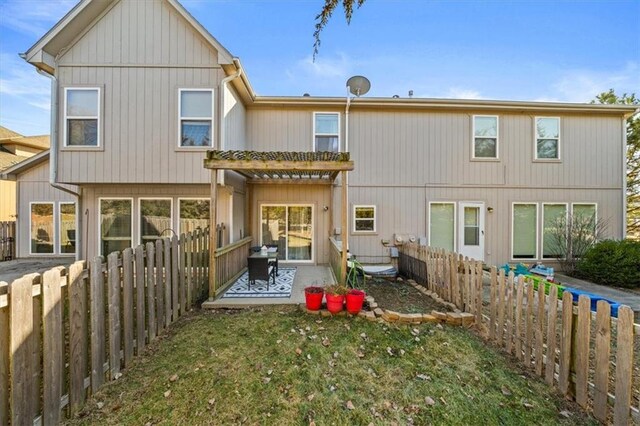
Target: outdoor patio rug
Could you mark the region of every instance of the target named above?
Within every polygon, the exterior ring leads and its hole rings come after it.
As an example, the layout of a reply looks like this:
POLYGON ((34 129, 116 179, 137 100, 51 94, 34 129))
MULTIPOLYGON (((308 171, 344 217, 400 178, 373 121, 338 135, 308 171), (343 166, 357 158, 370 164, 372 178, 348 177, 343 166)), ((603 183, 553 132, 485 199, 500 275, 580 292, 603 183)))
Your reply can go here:
POLYGON ((267 288, 266 282, 261 280, 256 280, 255 285, 254 283, 249 290, 248 286, 248 272, 246 272, 226 291, 222 298, 289 298, 291 294, 294 280, 296 272, 296 268, 279 268, 279 275, 277 276, 275 286, 271 281, 269 285, 269 291, 267 288))

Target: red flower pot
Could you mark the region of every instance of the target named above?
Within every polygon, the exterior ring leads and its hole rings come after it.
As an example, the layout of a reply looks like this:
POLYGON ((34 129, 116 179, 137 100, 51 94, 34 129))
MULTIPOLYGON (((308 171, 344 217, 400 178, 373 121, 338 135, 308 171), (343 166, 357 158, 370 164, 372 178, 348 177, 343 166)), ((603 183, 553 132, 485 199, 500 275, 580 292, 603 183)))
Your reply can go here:
POLYGON ((327 309, 333 314, 337 313, 343 310, 343 308, 345 297, 344 295, 334 295, 327 293, 326 295, 327 305, 327 309))
POLYGON ((306 306, 308 310, 316 311, 320 310, 324 294, 324 289, 321 287, 312 286, 305 288, 305 296, 306 306))
POLYGON ((365 294, 362 290, 352 289, 347 293, 346 298, 346 307, 347 311, 351 314, 358 314, 361 310, 364 302, 365 294))

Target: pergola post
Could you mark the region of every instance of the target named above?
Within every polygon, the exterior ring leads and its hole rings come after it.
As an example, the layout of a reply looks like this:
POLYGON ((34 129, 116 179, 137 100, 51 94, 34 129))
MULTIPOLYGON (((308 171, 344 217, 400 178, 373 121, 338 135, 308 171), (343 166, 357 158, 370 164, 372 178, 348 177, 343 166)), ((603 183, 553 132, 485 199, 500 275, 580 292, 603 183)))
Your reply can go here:
POLYGON ((209 299, 214 300, 216 293, 216 268, 215 253, 217 246, 217 231, 216 227, 217 223, 217 169, 211 169, 210 208, 210 221, 209 244, 209 299))
POLYGON ((341 274, 340 283, 346 285, 347 267, 347 262, 348 238, 349 233, 348 228, 348 204, 347 181, 347 170, 341 172, 342 188, 342 226, 341 230, 342 240, 341 274))

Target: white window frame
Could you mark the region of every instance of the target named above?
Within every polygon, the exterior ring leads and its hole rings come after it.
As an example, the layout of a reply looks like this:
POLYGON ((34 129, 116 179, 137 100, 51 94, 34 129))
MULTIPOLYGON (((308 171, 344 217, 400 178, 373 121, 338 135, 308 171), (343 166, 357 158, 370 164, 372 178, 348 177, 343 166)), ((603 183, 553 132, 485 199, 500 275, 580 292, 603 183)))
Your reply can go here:
POLYGON ((215 119, 214 121, 215 113, 215 90, 212 88, 178 88, 178 125, 177 146, 179 150, 207 150, 215 147, 215 119), (191 121, 198 121, 211 120, 211 130, 210 145, 206 146, 196 146, 192 147, 188 146, 182 146, 182 120, 191 121), (181 101, 183 92, 211 92, 211 117, 182 117, 182 103, 181 101))
POLYGON ((534 119, 534 158, 536 161, 547 162, 556 162, 561 161, 561 117, 555 116, 535 116, 534 119), (537 121, 540 119, 558 119, 558 138, 543 138, 546 139, 557 139, 557 158, 538 158, 537 142, 539 138, 538 132, 537 121))
POLYGON ((457 240, 458 235, 457 230, 458 226, 457 216, 458 203, 453 201, 446 200, 444 201, 429 201, 429 205, 427 218, 428 234, 428 246, 431 246, 431 214, 432 204, 449 204, 453 205, 454 224, 453 229, 453 251, 456 252, 458 247, 457 240))
POLYGON ((338 140, 338 152, 342 152, 341 124, 341 113, 333 111, 314 111, 313 114, 313 120, 312 124, 313 128, 312 143, 312 151, 317 153, 316 146, 316 136, 337 136, 338 140), (331 133, 316 133, 316 115, 336 115, 338 119, 338 130, 337 134, 331 133))
POLYGON ((288 260, 288 249, 289 245, 287 240, 285 255, 285 259, 281 260, 282 262, 293 263, 315 263, 315 255, 317 242, 315 229, 316 225, 315 206, 314 204, 297 203, 292 204, 284 203, 264 203, 259 205, 258 209, 259 237, 258 241, 259 243, 263 241, 262 223, 262 207, 285 207, 285 223, 287 223, 287 238, 288 236, 288 223, 289 207, 310 207, 311 209, 312 242, 311 259, 301 260, 288 260))
POLYGON ((369 204, 354 204, 352 207, 352 234, 377 234, 377 206, 369 204), (374 213, 373 219, 369 218, 356 218, 356 210, 359 208, 373 208, 373 215, 374 213), (356 230, 356 221, 370 221, 373 220, 373 230, 356 230))
POLYGON ((571 205, 571 215, 573 215, 574 206, 577 205, 583 205, 594 206, 595 208, 595 220, 597 223, 598 217, 598 203, 594 202, 572 202, 571 205))
POLYGON ((177 234, 180 235, 182 234, 182 231, 180 227, 181 218, 180 211, 180 204, 182 200, 186 200, 186 201, 190 200, 209 201, 210 205, 209 216, 210 214, 209 223, 211 222, 211 199, 206 197, 178 197, 177 200, 176 216, 177 220, 176 229, 177 227, 177 234))
POLYGON ((74 256, 77 254, 78 246, 77 242, 79 237, 78 224, 78 207, 76 202, 72 201, 62 201, 58 203, 58 210, 56 226, 56 234, 58 239, 56 247, 57 253, 61 256, 74 256), (61 232, 61 226, 62 218, 61 205, 69 204, 74 206, 75 213, 74 214, 75 219, 74 222, 74 227, 76 234, 76 240, 75 251, 72 253, 62 253, 61 246, 62 239, 61 232))
POLYGON ((56 212, 56 203, 52 201, 33 201, 29 203, 29 256, 51 256, 56 254, 57 243, 56 220, 57 217, 56 212), (52 240, 52 245, 53 251, 50 253, 35 253, 31 250, 33 248, 31 243, 32 237, 32 206, 35 204, 48 204, 52 206, 52 211, 53 215, 52 219, 53 231, 51 236, 52 240))
POLYGON ((569 213, 570 208, 569 203, 565 202, 542 202, 541 207, 542 213, 540 219, 541 223, 540 242, 540 258, 544 260, 552 259, 556 259, 556 257, 545 257, 544 250, 544 244, 545 234, 544 230, 545 218, 545 211, 544 207, 548 205, 561 205, 565 206, 565 221, 567 220, 569 213))
POLYGON ((101 132, 101 116, 102 110, 101 106, 102 102, 102 91, 101 87, 72 87, 64 87, 63 117, 64 115, 63 138, 63 148, 76 149, 82 150, 87 149, 102 149, 101 132), (67 116, 68 96, 68 91, 98 91, 97 110, 97 116, 67 116), (88 120, 93 119, 97 120, 97 145, 68 145, 68 119, 76 119, 80 120, 84 119, 88 120))
POLYGON ((534 260, 539 260, 539 252, 540 248, 539 244, 540 238, 540 219, 539 204, 538 202, 520 201, 515 201, 511 203, 511 215, 510 222, 511 220, 510 232, 511 230, 510 239, 510 261, 518 262, 534 260), (535 239, 536 247, 534 255, 536 257, 530 258, 514 258, 514 212, 515 205, 535 205, 536 209, 536 235, 535 239))
MULTIPOLYGON (((137 209, 138 207, 137 216, 138 227, 137 238, 137 245, 143 244, 141 232, 141 221, 142 217, 141 208, 142 201, 150 201, 148 200, 157 201, 163 201, 170 200, 170 222, 171 226, 169 229, 173 230, 174 223, 173 198, 169 197, 138 197, 137 209)), ((179 236, 181 234, 177 233, 175 234, 179 236)))
MULTIPOLYGON (((472 115, 472 127, 471 150, 471 157, 473 160, 486 161, 495 161, 500 159, 500 119, 499 115, 472 115), (480 136, 476 136, 475 132, 476 128, 475 124, 475 120, 477 117, 482 118, 496 118, 496 134, 495 138, 496 142, 496 157, 476 157, 475 152, 475 142, 476 138, 483 138, 480 136)), ((486 139, 493 139, 491 138, 485 138, 486 139)))
POLYGON ((104 200, 129 200, 131 203, 131 247, 133 248, 135 245, 135 235, 136 231, 135 222, 136 214, 135 210, 134 197, 98 197, 98 214, 97 233, 98 237, 97 239, 98 249, 97 253, 101 256, 106 256, 110 253, 105 254, 101 253, 102 247, 101 223, 102 221, 101 202, 104 200))

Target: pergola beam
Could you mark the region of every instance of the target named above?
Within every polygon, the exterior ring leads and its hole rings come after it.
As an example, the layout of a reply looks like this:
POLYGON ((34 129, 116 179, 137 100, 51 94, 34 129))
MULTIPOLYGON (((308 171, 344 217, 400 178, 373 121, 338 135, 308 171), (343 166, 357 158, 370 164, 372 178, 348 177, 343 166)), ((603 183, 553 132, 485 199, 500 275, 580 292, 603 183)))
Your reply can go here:
POLYGON ((313 171, 319 173, 337 171, 349 171, 354 170, 354 165, 353 161, 289 161, 269 160, 265 161, 261 160, 235 160, 213 159, 206 159, 204 162, 204 167, 210 169, 221 169, 237 171, 249 170, 254 171, 282 171, 305 172, 313 171))

